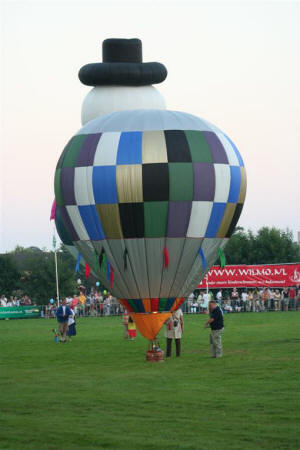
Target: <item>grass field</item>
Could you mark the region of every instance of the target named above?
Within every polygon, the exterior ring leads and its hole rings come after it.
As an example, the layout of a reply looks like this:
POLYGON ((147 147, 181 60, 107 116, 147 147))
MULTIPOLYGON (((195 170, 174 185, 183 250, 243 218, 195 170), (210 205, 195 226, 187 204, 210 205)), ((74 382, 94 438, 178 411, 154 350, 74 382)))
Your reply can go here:
MULTIPOLYGON (((223 359, 210 359, 208 343, 209 331, 202 328, 206 316, 185 316, 185 332, 182 342, 182 357, 155 364, 145 363, 146 340, 140 336, 133 342, 122 339, 122 326, 120 317, 78 319, 77 327, 78 335, 71 343, 55 344, 51 330, 56 323, 52 319, 36 319, 0 321, 0 449, 11 449, 141 449, 300 449, 300 312, 240 314, 226 316, 223 340, 225 353, 223 359)), ((165 344, 163 336, 160 343, 165 344)))

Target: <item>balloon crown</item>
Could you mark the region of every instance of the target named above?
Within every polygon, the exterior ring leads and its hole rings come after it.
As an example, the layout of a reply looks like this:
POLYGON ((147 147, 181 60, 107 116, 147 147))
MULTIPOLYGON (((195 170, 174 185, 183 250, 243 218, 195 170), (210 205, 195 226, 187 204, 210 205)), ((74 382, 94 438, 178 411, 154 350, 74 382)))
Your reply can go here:
POLYGON ((81 82, 86 85, 91 86, 119 85, 126 86, 142 86, 160 83, 165 80, 167 73, 167 69, 163 64, 156 62, 143 63, 142 58, 142 43, 140 39, 121 39, 111 38, 103 41, 102 46, 102 63, 91 63, 83 66, 80 70, 78 75, 81 82))

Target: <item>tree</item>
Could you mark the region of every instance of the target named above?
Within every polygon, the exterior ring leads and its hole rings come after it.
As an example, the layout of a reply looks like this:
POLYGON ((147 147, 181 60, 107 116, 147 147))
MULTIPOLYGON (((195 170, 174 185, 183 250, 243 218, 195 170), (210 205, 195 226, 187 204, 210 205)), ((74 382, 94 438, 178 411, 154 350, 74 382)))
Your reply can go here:
POLYGON ((0 255, 0 295, 4 295, 8 296, 12 295, 13 291, 19 287, 20 283, 20 273, 17 269, 12 258, 10 254, 0 255))
POLYGON ((226 260, 227 264, 269 264, 300 262, 300 248, 298 244, 293 241, 293 233, 289 230, 281 230, 274 227, 270 228, 266 227, 259 229, 256 235, 250 230, 246 231, 242 227, 237 227, 233 235, 225 248, 226 260))
MULTIPOLYGON (((54 252, 43 251, 35 247, 25 249, 18 246, 11 254, 14 262, 21 274, 20 287, 23 294, 28 294, 33 301, 39 304, 47 304, 50 298, 56 298, 56 284, 55 269, 54 252)), ((74 277, 74 266, 73 259, 63 247, 57 253, 60 298, 73 294, 76 288, 76 283, 74 277)))
POLYGON ((262 227, 257 233, 255 241, 255 247, 253 250, 253 258, 258 261, 263 261, 267 264, 274 263, 284 263, 299 262, 300 258, 299 245, 293 241, 293 233, 289 230, 282 230, 274 228, 262 227))
POLYGON ((249 255, 251 255, 252 239, 252 234, 251 239, 242 227, 238 227, 234 233, 230 240, 226 246, 224 251, 226 258, 226 264, 249 264, 249 255))

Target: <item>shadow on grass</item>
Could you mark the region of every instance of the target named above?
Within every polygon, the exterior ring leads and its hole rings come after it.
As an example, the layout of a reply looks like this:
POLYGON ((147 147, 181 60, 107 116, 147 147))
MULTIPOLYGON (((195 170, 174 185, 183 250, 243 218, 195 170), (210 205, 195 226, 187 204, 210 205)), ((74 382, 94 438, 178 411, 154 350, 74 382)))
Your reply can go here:
POLYGON ((300 338, 294 338, 290 339, 275 340, 263 341, 259 341, 259 344, 268 344, 272 345, 281 344, 300 343, 300 338))

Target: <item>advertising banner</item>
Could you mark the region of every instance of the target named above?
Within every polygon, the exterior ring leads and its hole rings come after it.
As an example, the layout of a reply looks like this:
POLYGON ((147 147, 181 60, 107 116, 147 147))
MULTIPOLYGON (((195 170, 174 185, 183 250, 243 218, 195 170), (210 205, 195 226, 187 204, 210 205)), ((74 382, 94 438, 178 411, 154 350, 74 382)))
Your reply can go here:
POLYGON ((271 287, 284 287, 300 285, 300 264, 284 264, 280 265, 229 265, 223 268, 214 265, 198 286, 199 289, 207 289, 207 282, 209 288, 243 287, 247 287, 251 288, 268 286, 271 287))
POLYGON ((39 306, 23 306, 21 307, 0 307, 0 319, 15 318, 33 318, 40 317, 41 311, 41 307, 39 306))

